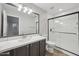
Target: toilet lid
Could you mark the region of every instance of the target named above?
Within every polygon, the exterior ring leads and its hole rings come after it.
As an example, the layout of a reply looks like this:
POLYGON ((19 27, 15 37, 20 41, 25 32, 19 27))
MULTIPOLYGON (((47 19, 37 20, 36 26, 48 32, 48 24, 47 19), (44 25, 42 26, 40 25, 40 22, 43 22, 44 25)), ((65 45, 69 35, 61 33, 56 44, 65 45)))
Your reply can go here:
POLYGON ((53 45, 55 45, 55 43, 50 41, 46 41, 46 44, 53 45))

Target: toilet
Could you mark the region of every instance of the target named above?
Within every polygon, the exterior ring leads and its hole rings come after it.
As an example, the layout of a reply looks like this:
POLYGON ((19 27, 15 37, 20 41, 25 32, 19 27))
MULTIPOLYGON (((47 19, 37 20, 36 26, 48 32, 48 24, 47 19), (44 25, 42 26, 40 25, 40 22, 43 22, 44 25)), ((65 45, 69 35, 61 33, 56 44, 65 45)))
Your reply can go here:
POLYGON ((47 38, 48 39, 47 36, 48 35, 42 35, 46 38, 46 46, 46 50, 51 53, 54 53, 54 49, 56 45, 55 43, 49 40, 48 41, 47 38))
POLYGON ((51 53, 54 53, 55 43, 50 41, 46 41, 46 50, 51 53))

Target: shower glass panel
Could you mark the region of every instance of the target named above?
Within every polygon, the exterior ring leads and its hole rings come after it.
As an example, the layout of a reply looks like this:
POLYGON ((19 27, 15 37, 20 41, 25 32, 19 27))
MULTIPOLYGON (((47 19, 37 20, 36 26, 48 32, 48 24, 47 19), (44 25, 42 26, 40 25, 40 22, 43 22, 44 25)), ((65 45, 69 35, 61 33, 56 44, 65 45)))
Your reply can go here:
POLYGON ((56 47, 57 46, 64 49, 79 55, 79 46, 78 33, 78 13, 76 13, 69 15, 60 17, 58 18, 50 19, 49 22, 49 40, 53 42, 54 43, 56 43, 56 47))

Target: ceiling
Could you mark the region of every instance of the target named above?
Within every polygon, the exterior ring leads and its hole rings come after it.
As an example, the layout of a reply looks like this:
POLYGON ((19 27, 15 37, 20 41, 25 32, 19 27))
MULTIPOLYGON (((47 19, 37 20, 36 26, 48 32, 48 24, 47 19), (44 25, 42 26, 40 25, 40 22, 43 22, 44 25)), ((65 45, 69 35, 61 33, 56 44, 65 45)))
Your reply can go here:
POLYGON ((72 9, 79 8, 79 3, 27 3, 27 4, 22 4, 26 6, 29 6, 29 8, 32 8, 32 5, 33 5, 48 13, 48 14, 50 14, 50 15, 57 15, 57 14, 60 14, 61 12, 66 11, 71 9, 72 10, 72 9), (31 5, 31 4, 33 4, 31 5), (30 5, 31 5, 31 6, 30 5))
POLYGON ((34 3, 35 5, 42 9, 51 14, 53 14, 63 11, 76 7, 79 5, 79 3, 34 3))

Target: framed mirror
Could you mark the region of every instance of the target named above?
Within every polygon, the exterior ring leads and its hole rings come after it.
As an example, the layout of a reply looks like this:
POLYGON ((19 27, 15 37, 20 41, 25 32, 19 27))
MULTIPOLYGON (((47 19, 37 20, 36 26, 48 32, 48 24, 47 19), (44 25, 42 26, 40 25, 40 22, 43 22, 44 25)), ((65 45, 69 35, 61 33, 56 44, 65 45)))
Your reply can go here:
POLYGON ((39 25, 39 14, 38 13, 34 13, 34 11, 32 14, 28 14, 21 11, 19 11, 18 12, 17 7, 7 4, 0 4, 0 5, 2 9, 0 12, 1 13, 0 18, 1 16, 0 24, 1 22, 0 29, 1 33, 0 31, 0 37, 4 37, 15 36, 22 35, 31 34, 35 34, 39 33, 39 29, 38 31, 39 25))

